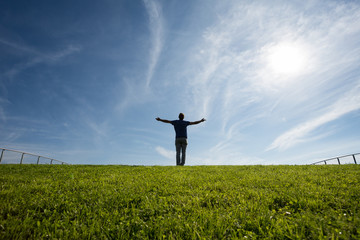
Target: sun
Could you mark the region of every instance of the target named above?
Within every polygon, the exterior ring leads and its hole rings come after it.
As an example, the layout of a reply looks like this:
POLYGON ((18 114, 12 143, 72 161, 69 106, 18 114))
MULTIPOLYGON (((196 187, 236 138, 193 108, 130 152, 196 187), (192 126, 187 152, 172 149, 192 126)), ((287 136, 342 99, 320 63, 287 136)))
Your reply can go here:
POLYGON ((277 74, 288 75, 297 75, 304 71, 306 64, 307 56, 306 52, 307 52, 305 47, 298 44, 292 43, 279 43, 269 48, 267 54, 267 63, 269 67, 273 72, 277 74))

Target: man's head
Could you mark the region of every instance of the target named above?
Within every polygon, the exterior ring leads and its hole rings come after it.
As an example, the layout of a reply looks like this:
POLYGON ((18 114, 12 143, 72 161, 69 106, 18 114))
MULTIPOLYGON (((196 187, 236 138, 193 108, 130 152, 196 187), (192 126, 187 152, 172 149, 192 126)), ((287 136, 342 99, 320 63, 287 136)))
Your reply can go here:
POLYGON ((179 114, 179 119, 182 120, 184 119, 184 114, 182 113, 179 114))

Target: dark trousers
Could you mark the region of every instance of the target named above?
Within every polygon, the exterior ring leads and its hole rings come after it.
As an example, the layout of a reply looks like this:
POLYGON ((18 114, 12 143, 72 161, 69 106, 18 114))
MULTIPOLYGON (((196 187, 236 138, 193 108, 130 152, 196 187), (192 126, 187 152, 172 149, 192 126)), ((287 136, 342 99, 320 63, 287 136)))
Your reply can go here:
POLYGON ((187 138, 176 138, 175 142, 176 150, 176 165, 182 165, 182 167, 185 163, 186 155, 186 148, 188 143, 187 142, 187 138), (180 159, 180 155, 181 153, 181 157, 180 159))

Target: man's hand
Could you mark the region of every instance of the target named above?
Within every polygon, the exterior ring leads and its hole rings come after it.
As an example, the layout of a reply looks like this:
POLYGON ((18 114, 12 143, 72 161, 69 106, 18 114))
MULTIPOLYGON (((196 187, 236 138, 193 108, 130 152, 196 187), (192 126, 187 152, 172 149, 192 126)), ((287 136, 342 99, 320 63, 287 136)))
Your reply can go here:
POLYGON ((201 120, 193 122, 190 122, 190 125, 193 125, 198 124, 207 120, 204 118, 201 119, 201 120))
POLYGON ((156 119, 158 121, 160 121, 166 123, 170 123, 171 125, 171 121, 159 118, 158 116, 156 119))

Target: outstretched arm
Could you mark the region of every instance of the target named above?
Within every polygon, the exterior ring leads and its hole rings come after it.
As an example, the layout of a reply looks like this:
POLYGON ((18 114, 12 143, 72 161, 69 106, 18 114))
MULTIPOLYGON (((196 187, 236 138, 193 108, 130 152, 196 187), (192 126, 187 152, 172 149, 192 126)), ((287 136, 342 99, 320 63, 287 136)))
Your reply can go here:
POLYGON ((156 119, 158 121, 160 121, 166 123, 170 123, 171 125, 171 121, 159 118, 158 116, 156 119))
POLYGON ((207 120, 203 118, 201 120, 193 122, 190 122, 190 125, 193 125, 198 124, 207 120))

